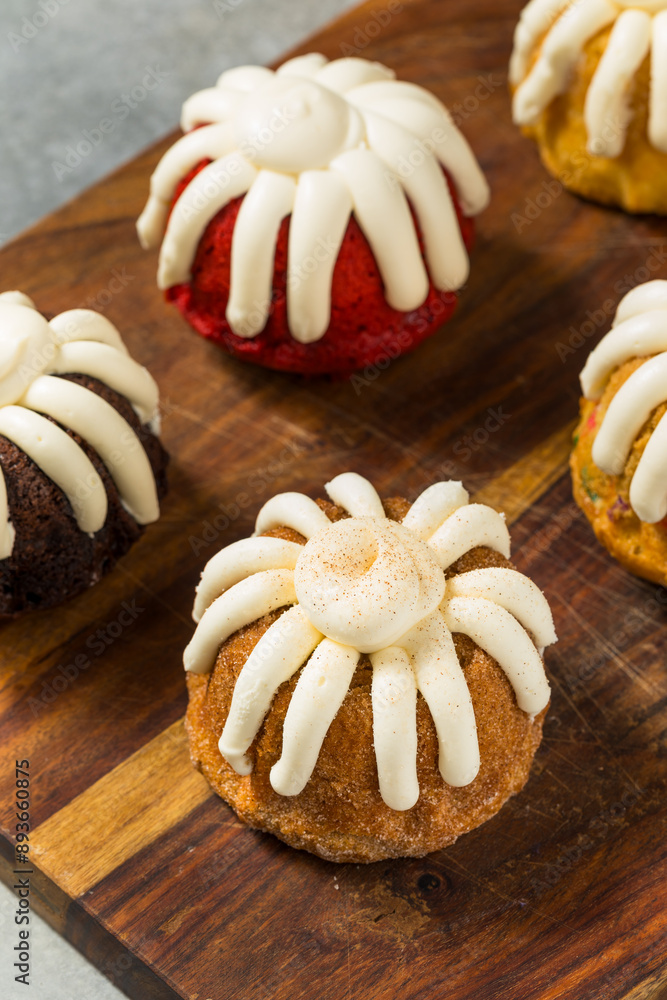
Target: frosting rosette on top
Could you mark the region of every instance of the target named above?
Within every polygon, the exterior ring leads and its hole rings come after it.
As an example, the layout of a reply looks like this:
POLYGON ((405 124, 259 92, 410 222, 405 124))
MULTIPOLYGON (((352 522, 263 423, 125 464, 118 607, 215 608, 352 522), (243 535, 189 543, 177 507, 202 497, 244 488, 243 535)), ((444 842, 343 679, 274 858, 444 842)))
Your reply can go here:
MULTIPOLYGON (((223 72, 215 87, 194 94, 184 105, 181 125, 186 134, 167 151, 151 178, 149 199, 136 227, 143 247, 160 246, 158 281, 202 334, 216 340, 221 326, 236 339, 236 354, 258 361, 260 339, 253 352, 248 344, 266 330, 272 342, 286 332, 296 345, 313 345, 341 330, 334 292, 336 266, 349 243, 352 219, 366 248, 350 251, 362 276, 368 269, 367 254, 378 271, 378 289, 388 310, 409 315, 430 303, 427 321, 434 322, 432 293, 451 295, 466 282, 470 266, 460 217, 477 215, 489 202, 489 187, 469 146, 440 100, 420 86, 396 80, 392 69, 358 57, 327 61, 323 55, 312 54, 291 59, 275 71, 259 66, 242 66, 223 72), (213 263, 197 257, 205 236, 209 254, 225 256, 224 276, 208 273, 213 263), (214 284, 225 313, 219 316, 209 300, 214 284), (221 223, 234 210, 230 234, 221 223), (277 302, 287 300, 279 320, 277 302), (184 285, 195 288, 185 299, 184 285)), ((284 357, 271 359, 271 367, 290 367, 284 357)))
POLYGON ((556 638, 550 609, 540 589, 519 571, 499 566, 477 569, 447 577, 448 567, 479 545, 509 557, 510 538, 503 516, 488 506, 470 503, 466 490, 457 482, 439 482, 423 492, 399 521, 389 518, 373 485, 355 473, 342 473, 326 485, 327 496, 347 515, 333 522, 316 502, 299 493, 281 493, 267 502, 257 517, 255 536, 230 544, 210 560, 201 577, 193 612, 198 627, 183 656, 186 670, 197 675, 212 672, 222 644, 237 631, 277 609, 284 609, 251 650, 237 677, 229 711, 219 738, 219 752, 240 776, 253 771, 248 753, 281 685, 298 674, 282 729, 282 752, 269 773, 273 789, 281 796, 297 796, 310 780, 328 730, 341 707, 362 657, 368 657, 372 668, 373 737, 380 793, 385 804, 397 812, 411 809, 418 800, 416 711, 418 694, 425 699, 437 732, 440 776, 448 785, 460 787, 472 783, 481 765, 474 709, 452 634, 464 634, 496 660, 511 685, 520 711, 534 717, 548 705, 549 689, 541 654, 556 638), (279 527, 297 531, 302 543, 264 534, 279 527))

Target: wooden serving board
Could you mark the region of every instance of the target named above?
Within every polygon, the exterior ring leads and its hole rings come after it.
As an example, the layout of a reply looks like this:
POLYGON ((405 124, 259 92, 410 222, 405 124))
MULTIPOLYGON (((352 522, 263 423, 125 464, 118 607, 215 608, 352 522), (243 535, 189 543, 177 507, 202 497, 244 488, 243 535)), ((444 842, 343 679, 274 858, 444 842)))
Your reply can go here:
POLYGON ((578 396, 577 375, 622 293, 637 282, 667 274, 664 219, 634 218, 585 203, 558 189, 510 121, 505 69, 521 0, 415 0, 388 8, 382 0, 356 9, 303 46, 336 57, 352 49, 433 90, 449 105, 491 179, 494 203, 479 221, 471 279, 451 324, 410 356, 351 381, 307 381, 238 364, 195 336, 155 288, 156 254, 140 251, 134 230, 152 169, 172 136, 38 225, 1 253, 2 288, 22 287, 48 314, 86 303, 105 312, 160 383, 164 404, 164 441, 172 456, 171 489, 160 520, 105 581, 65 607, 2 626, 0 814, 4 878, 12 880, 14 759, 31 759, 33 905, 131 997, 218 1000, 540 998, 649 1000, 666 994, 667 593, 630 577, 602 551, 571 499, 566 460, 578 396), (515 562, 547 592, 561 640, 548 654, 554 699, 529 785, 498 816, 445 851, 423 859, 359 866, 331 865, 242 826, 189 764, 182 722, 186 699, 180 654, 190 636, 193 589, 203 563, 219 546, 249 533, 257 508, 276 491, 298 489, 317 496, 328 478, 348 468, 369 475, 383 495, 415 495, 439 478, 462 478, 477 497, 505 509, 512 524, 515 562))

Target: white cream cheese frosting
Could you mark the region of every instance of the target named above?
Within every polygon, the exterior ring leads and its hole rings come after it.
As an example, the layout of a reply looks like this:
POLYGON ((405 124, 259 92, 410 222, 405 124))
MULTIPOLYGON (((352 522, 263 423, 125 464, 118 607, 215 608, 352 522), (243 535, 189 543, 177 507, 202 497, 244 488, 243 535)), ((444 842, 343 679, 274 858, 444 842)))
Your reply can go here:
POLYGON ((553 99, 567 90, 587 42, 603 29, 612 26, 607 45, 593 76, 585 99, 584 116, 587 133, 587 151, 592 155, 613 158, 619 156, 624 149, 627 129, 631 114, 630 99, 634 79, 639 68, 649 54, 651 61, 651 83, 649 101, 648 139, 657 150, 667 153, 667 0, 643 0, 636 2, 621 0, 531 0, 523 10, 515 32, 510 68, 510 83, 515 89, 513 101, 513 118, 516 125, 533 125, 553 99))
MULTIPOLYGON (((62 489, 70 503, 80 531, 93 535, 106 521, 108 505, 105 488, 90 459, 63 427, 73 430, 95 449, 112 476, 124 506, 140 525, 155 521, 159 515, 156 482, 145 451, 133 428, 113 407, 89 389, 56 376, 71 373, 93 376, 127 398, 142 422, 158 429, 158 389, 150 373, 129 357, 118 331, 105 317, 86 309, 68 310, 48 322, 24 293, 13 291, 0 294, 0 433, 20 448, 62 489)), ((11 556, 15 537, 4 475, 0 466, 0 560, 11 556)))
POLYGON ((291 215, 288 251, 287 292, 288 323, 292 336, 303 344, 321 339, 330 323, 332 272, 352 212, 375 255, 389 305, 402 312, 417 309, 428 295, 429 278, 440 291, 455 291, 465 283, 470 266, 442 166, 448 171, 466 215, 477 215, 489 202, 489 188, 473 153, 442 103, 424 88, 395 80, 393 71, 380 64, 353 57, 328 62, 322 55, 313 54, 289 60, 275 72, 262 67, 240 66, 222 74, 215 87, 195 94, 184 105, 181 125, 186 133, 167 151, 151 177, 149 198, 136 227, 143 247, 161 246, 157 284, 163 289, 189 280, 196 249, 209 221, 232 199, 245 194, 235 225, 231 253, 231 284, 226 318, 235 335, 251 339, 264 329, 270 310, 275 248, 281 220, 291 215), (177 184, 203 158, 212 160, 188 185, 168 215, 177 184), (424 239, 425 265, 410 207, 416 216, 424 239))
MULTIPOLYGON (((667 401, 667 280, 655 280, 636 287, 621 300, 611 329, 591 353, 581 374, 582 393, 589 400, 600 400, 613 371, 634 358, 646 359, 621 386, 612 399, 597 432, 592 451, 593 462, 609 476, 620 475, 623 471, 636 438, 653 411, 667 401)), ((667 420, 663 416, 651 435, 632 477, 630 488, 630 505, 641 521, 654 524, 667 516, 667 420)))
POLYGON ((513 686, 519 707, 532 717, 549 702, 549 687, 541 656, 544 647, 556 641, 552 615, 543 593, 526 577, 510 568, 477 569, 446 579, 445 570, 466 551, 483 544, 509 556, 509 535, 503 518, 489 507, 470 503, 461 483, 445 482, 430 486, 413 504, 401 523, 387 519, 381 499, 369 481, 354 473, 343 473, 325 485, 328 497, 350 515, 332 523, 314 501, 299 493, 280 494, 267 502, 258 514, 255 536, 229 545, 210 560, 203 572, 192 615, 199 624, 183 656, 186 671, 210 673, 222 643, 240 628, 277 609, 288 607, 258 641, 240 672, 219 744, 221 754, 239 774, 250 774, 252 766, 247 754, 280 685, 300 671, 284 722, 282 755, 271 770, 271 785, 281 795, 299 794, 310 778, 329 727, 342 704, 361 655, 369 655, 373 670, 371 694, 375 751, 381 797, 394 810, 410 809, 418 800, 416 707, 418 692, 424 697, 438 733, 440 773, 447 784, 462 786, 474 781, 480 762, 474 709, 451 633, 465 633, 495 658, 513 686), (261 534, 282 524, 302 534, 304 543, 289 542, 261 534))

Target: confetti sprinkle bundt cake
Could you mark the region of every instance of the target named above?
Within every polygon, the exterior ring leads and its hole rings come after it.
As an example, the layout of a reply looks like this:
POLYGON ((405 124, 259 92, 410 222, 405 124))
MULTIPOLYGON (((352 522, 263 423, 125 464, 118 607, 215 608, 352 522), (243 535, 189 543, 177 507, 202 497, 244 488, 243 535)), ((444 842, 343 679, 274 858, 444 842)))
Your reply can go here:
POLYGON ((147 525, 159 517, 159 499, 165 494, 167 457, 159 441, 158 389, 149 372, 130 358, 116 328, 103 316, 87 309, 68 310, 47 322, 28 297, 17 291, 0 294, 0 617, 16 616, 26 611, 56 605, 94 584, 125 554, 147 525))
POLYGON ((589 356, 581 375, 582 394, 580 422, 576 431, 571 461, 574 497, 591 524, 599 540, 618 561, 635 574, 667 587, 667 382, 667 281, 655 280, 636 287, 621 300, 612 327, 589 356))
POLYGON ((392 69, 357 57, 329 61, 313 53, 287 61, 275 72, 259 66, 242 66, 223 73, 215 87, 193 95, 183 106, 183 136, 165 154, 151 178, 150 196, 136 227, 144 247, 160 246, 158 283, 195 329, 237 357, 272 368, 309 374, 346 373, 410 350, 449 319, 469 271, 468 250, 472 237, 471 217, 485 208, 490 192, 472 151, 440 101, 424 88, 396 80, 392 69))
POLYGON ((254 535, 225 547, 205 566, 192 615, 199 624, 184 656, 190 698, 187 719, 192 760, 243 821, 330 860, 368 862, 395 856, 420 856, 445 846, 494 815, 526 782, 550 696, 541 650, 556 639, 551 612, 541 590, 509 563, 510 540, 503 516, 488 506, 471 504, 460 482, 440 482, 426 490, 412 505, 400 498, 382 502, 372 485, 359 475, 346 472, 325 486, 329 499, 316 502, 299 493, 278 494, 259 511, 254 535))
POLYGON ((667 0, 531 0, 523 11, 516 31, 510 69, 514 122, 536 140, 544 165, 570 190, 597 201, 620 206, 627 211, 667 213, 667 0))

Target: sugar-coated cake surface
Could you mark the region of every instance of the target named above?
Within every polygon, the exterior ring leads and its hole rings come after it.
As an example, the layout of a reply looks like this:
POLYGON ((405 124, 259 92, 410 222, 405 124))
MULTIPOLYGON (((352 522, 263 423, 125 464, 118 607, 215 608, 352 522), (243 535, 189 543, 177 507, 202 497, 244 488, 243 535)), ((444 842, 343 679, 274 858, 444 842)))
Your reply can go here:
MULTIPOLYGON (((183 656, 192 699, 188 719, 193 757, 223 796, 250 822, 330 858, 367 860, 404 853, 425 853, 457 835, 435 827, 410 844, 404 839, 417 811, 439 809, 451 790, 468 787, 471 800, 488 777, 479 745, 489 743, 481 732, 465 668, 472 647, 490 671, 499 670, 507 687, 505 708, 532 748, 527 758, 520 753, 522 781, 518 784, 512 739, 497 755, 505 754, 504 796, 494 795, 495 808, 524 782, 550 695, 541 653, 556 638, 550 610, 541 590, 509 564, 509 536, 502 516, 485 505, 470 504, 461 483, 438 483, 426 490, 411 506, 402 501, 382 502, 371 484, 360 475, 344 473, 325 486, 331 502, 316 502, 299 493, 278 494, 259 511, 255 535, 224 548, 205 567, 194 607, 197 629, 183 656), (363 764, 364 781, 378 816, 392 815, 393 834, 373 846, 357 840, 353 820, 345 852, 316 824, 309 834, 307 821, 297 837, 291 819, 318 795, 337 730, 350 731, 347 716, 352 707, 367 714, 372 738, 365 748, 374 765, 363 764), (436 737, 436 774, 425 774, 422 743, 426 727, 436 737), (239 806, 260 784, 273 806, 249 811, 239 806), (209 771, 215 736, 218 761, 214 779, 209 771), (224 705, 213 693, 224 686, 224 705), (271 752, 263 744, 271 731, 271 752), (246 638, 251 631, 257 638, 251 646, 246 638), (242 646, 243 661, 233 654, 242 646)), ((359 786, 353 770, 348 771, 345 745, 339 745, 338 791, 359 786)))

